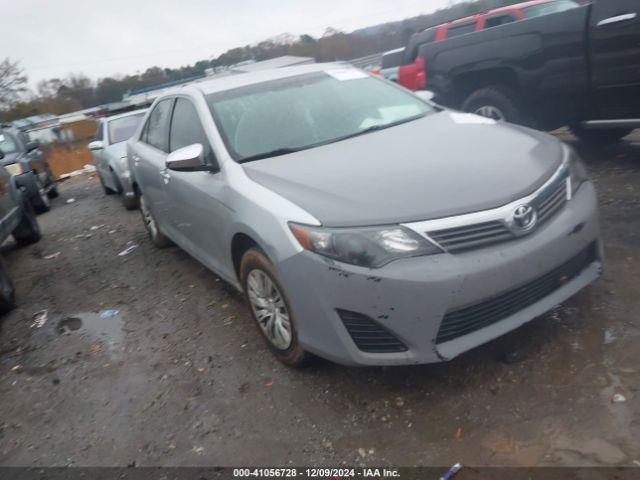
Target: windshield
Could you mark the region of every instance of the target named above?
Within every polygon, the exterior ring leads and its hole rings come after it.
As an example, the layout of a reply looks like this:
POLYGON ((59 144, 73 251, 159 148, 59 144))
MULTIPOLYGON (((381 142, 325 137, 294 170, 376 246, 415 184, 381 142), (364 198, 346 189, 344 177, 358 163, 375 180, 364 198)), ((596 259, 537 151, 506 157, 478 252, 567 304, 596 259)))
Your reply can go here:
POLYGON ((557 13, 576 8, 580 6, 579 4, 571 0, 559 0, 555 2, 542 4, 529 7, 524 9, 525 17, 530 18, 537 17, 555 13, 557 13))
POLYGON ((383 128, 422 117, 431 110, 429 105, 417 98, 412 94, 358 70, 345 67, 267 82, 208 95, 207 100, 215 121, 234 160, 241 162, 309 148, 351 137, 374 129, 383 128))
POLYGON ((16 142, 12 136, 7 134, 0 133, 0 149, 5 155, 17 152, 18 147, 16 142))
POLYGON ((109 121, 108 128, 110 145, 128 140, 135 132, 143 117, 146 112, 140 112, 142 113, 119 118, 109 121))

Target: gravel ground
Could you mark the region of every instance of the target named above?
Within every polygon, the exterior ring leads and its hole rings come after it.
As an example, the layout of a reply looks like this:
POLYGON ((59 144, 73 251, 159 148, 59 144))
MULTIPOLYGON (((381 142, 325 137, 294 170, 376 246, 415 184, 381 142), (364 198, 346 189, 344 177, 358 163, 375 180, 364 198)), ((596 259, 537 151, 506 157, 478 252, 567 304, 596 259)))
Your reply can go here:
POLYGON ((2 319, 0 342, 0 465, 164 465, 449 465, 459 461, 469 465, 625 465, 640 461, 640 286, 640 134, 612 148, 582 152, 599 190, 607 255, 606 276, 552 312, 505 337, 444 364, 415 367, 351 369, 324 362, 300 372, 280 365, 267 351, 238 294, 177 247, 158 251, 148 241, 138 213, 125 211, 117 198, 104 196, 96 177, 77 177, 62 184, 52 211, 39 217, 45 237, 38 244, 21 250, 6 244, 2 251, 16 285, 20 307, 2 319), (46 309, 46 320, 33 315, 46 309), (132 246, 128 255, 117 255, 132 246))

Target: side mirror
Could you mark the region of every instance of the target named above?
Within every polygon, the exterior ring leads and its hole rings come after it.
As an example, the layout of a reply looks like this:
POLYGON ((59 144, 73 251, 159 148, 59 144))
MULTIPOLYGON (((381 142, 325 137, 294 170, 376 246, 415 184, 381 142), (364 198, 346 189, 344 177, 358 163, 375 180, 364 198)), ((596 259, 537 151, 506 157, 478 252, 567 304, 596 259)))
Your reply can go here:
POLYGON ((419 90, 414 92, 415 95, 419 98, 423 100, 428 102, 433 103, 435 97, 435 93, 431 91, 427 90, 419 90))
POLYGON ((202 144, 196 143, 176 150, 169 154, 166 160, 166 168, 170 170, 187 172, 202 171, 209 171, 213 169, 204 162, 204 158, 203 154, 204 150, 202 144))
POLYGON ((94 141, 90 142, 88 146, 89 150, 93 151, 100 150, 104 148, 104 145, 102 141, 96 140, 98 141, 94 141))
POLYGON ((29 152, 30 152, 37 149, 39 146, 39 142, 37 141, 28 141, 25 146, 28 153, 29 152))

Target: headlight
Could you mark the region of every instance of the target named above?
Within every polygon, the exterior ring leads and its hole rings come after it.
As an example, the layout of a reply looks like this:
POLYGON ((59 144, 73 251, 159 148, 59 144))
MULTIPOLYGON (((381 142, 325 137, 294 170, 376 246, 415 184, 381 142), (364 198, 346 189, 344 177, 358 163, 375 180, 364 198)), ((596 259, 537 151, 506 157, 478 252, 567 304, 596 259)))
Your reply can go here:
POLYGON ((290 224, 290 229, 303 248, 316 253, 342 262, 370 268, 378 268, 392 261, 400 258, 439 254, 443 251, 424 238, 404 227, 398 226, 355 228, 325 228, 294 224, 290 224))
POLYGON ((23 168, 21 163, 14 163, 6 165, 5 164, 5 169, 8 171, 11 176, 14 176, 19 175, 23 173, 23 168))
POLYGON ((127 172, 129 171, 129 167, 128 158, 125 154, 125 156, 123 156, 119 159, 119 163, 120 169, 124 172, 122 173, 127 172))
POLYGON ((582 184, 589 180, 588 174, 585 167, 576 152, 566 147, 568 150, 568 163, 571 192, 572 197, 576 193, 582 184))

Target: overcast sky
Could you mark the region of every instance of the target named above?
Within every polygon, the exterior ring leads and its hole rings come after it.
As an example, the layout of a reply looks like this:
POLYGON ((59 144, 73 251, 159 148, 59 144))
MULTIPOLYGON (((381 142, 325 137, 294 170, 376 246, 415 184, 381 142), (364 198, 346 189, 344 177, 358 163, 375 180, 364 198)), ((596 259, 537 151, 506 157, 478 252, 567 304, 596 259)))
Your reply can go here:
POLYGON ((0 45, 0 60, 7 57, 20 61, 33 87, 40 79, 63 77, 72 72, 81 72, 93 78, 140 72, 151 66, 176 67, 216 56, 230 48, 253 43, 283 33, 320 35, 330 26, 349 31, 362 27, 430 12, 447 4, 447 0, 160 0, 17 0, 3 3, 1 12, 3 41, 0 45))

